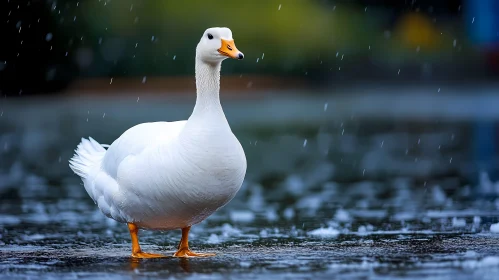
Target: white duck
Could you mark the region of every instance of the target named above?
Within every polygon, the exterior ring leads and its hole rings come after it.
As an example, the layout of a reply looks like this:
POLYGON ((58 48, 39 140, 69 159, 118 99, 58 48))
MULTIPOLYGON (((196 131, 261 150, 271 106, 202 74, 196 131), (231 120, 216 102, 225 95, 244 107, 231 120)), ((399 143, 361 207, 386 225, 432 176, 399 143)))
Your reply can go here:
POLYGON ((128 225, 132 241, 132 257, 139 258, 165 257, 159 254, 150 254, 142 251, 138 242, 138 229, 165 230, 182 229, 182 238, 174 257, 192 257, 211 256, 215 254, 200 254, 190 251, 188 245, 188 234, 191 226, 202 221, 231 200, 241 187, 246 171, 247 164, 244 152, 239 142, 232 132, 223 112, 219 98, 221 62, 226 58, 243 59, 244 55, 235 46, 230 28, 209 28, 204 33, 196 49, 195 72, 197 92, 196 104, 190 118, 186 121, 143 123, 129 129, 125 132, 106 149, 92 138, 81 140, 70 163, 71 169, 82 178, 86 191, 106 216, 128 225))

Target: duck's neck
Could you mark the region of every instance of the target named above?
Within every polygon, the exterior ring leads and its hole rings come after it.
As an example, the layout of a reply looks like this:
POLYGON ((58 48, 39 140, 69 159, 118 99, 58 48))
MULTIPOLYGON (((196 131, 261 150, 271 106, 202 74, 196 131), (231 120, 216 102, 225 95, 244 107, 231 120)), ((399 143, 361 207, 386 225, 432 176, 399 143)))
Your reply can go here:
POLYGON ((212 64, 206 63, 197 58, 196 57, 195 72, 197 94, 196 103, 191 118, 197 116, 216 113, 223 113, 219 98, 220 84, 220 76, 221 62, 212 64))
POLYGON ((220 87, 220 75, 221 63, 211 64, 206 63, 196 58, 195 71, 197 94, 196 103, 193 111, 179 137, 182 143, 189 143, 195 146, 199 146, 198 141, 206 142, 207 136, 212 137, 220 137, 222 131, 230 131, 229 125, 226 119, 220 103, 219 93, 220 87))

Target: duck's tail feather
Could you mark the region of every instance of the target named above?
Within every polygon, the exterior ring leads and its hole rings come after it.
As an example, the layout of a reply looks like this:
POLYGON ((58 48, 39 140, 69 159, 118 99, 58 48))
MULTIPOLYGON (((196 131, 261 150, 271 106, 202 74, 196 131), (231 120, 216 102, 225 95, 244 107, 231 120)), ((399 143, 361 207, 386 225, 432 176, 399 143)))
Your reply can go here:
POLYGON ((92 169, 101 162, 106 152, 106 150, 103 145, 100 144, 92 138, 90 136, 89 139, 82 138, 80 144, 78 145, 74 155, 69 161, 69 165, 72 170, 83 179, 87 179, 91 173, 92 169))

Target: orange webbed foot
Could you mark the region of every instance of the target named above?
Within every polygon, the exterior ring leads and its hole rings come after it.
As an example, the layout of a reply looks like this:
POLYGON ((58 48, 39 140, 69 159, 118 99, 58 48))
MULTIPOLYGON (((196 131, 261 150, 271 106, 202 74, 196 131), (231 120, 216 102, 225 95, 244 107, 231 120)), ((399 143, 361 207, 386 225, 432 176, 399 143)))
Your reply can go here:
POLYGON ((173 254, 173 257, 185 258, 202 257, 209 257, 216 256, 216 254, 210 253, 197 253, 193 252, 188 248, 182 248, 177 251, 177 252, 173 254))
POLYGON ((134 258, 144 259, 159 258, 166 258, 167 256, 160 254, 148 253, 140 251, 140 252, 133 253, 130 255, 134 258))
POLYGON ((185 258, 204 257, 211 257, 216 255, 212 253, 197 253, 193 252, 189 249, 188 240, 188 235, 191 227, 189 225, 188 227, 182 228, 182 237, 180 243, 178 247, 178 251, 177 252, 173 254, 173 257, 185 258))
POLYGON ((138 240, 138 228, 136 225, 132 223, 128 223, 128 226, 130 233, 132 241, 132 255, 131 253, 132 258, 140 259, 161 258, 166 258, 166 256, 160 254, 146 253, 141 250, 138 240))

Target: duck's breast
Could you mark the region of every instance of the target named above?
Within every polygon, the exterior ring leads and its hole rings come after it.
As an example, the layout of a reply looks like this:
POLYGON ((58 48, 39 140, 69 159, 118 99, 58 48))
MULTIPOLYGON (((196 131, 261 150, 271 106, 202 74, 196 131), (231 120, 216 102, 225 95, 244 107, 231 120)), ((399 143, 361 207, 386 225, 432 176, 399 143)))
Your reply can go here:
POLYGON ((204 137, 198 137, 194 140, 182 142, 179 151, 177 155, 182 163, 180 167, 182 170, 178 176, 182 178, 183 183, 181 185, 191 191, 193 201, 197 201, 202 205, 211 208, 211 204, 216 210, 230 201, 241 187, 246 171, 247 164, 245 155, 240 143, 230 130, 228 133, 222 133, 215 135, 207 135, 204 137))
POLYGON ((139 156, 125 160, 118 175, 120 184, 127 200, 122 203, 124 211, 136 219, 136 223, 146 228, 167 229, 179 228, 198 223, 229 202, 241 187, 246 171, 246 160, 244 152, 237 138, 229 131, 216 134, 199 135, 193 139, 187 139, 179 138, 165 145, 160 145, 152 147, 139 156))

